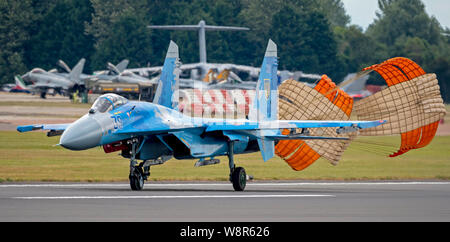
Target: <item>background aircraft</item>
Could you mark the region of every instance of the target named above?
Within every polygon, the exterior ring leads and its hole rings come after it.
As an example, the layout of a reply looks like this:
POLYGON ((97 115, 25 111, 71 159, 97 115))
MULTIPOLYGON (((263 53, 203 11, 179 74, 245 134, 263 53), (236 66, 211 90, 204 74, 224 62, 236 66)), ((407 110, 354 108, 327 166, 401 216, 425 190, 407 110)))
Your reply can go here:
MULTIPOLYGON (((114 65, 108 62, 107 65, 107 69, 109 70, 103 70, 94 72, 93 75, 83 74, 80 75, 80 79, 84 81, 88 80, 92 81, 107 80, 111 80, 114 78, 126 69, 129 63, 129 60, 125 59, 116 65, 114 65)), ((67 66, 62 60, 58 60, 58 65, 68 72, 69 74, 71 70, 67 66)))
POLYGON ((67 75, 63 75, 56 73, 44 70, 40 68, 35 68, 21 77, 25 82, 33 83, 25 87, 28 89, 40 93, 41 98, 45 98, 47 93, 49 89, 53 89, 55 92, 63 95, 72 93, 78 90, 82 90, 84 85, 80 79, 80 75, 84 67, 85 61, 83 57, 73 69, 67 75))
POLYGON ((99 79, 100 80, 110 80, 114 78, 122 72, 125 71, 129 63, 129 60, 125 59, 116 65, 111 64, 113 63, 108 62, 107 65, 107 69, 109 70, 106 70, 94 72, 94 77, 99 79))
POLYGON ((146 83, 157 83, 147 78, 140 76, 129 71, 125 71, 116 76, 111 79, 112 82, 123 83, 134 84, 138 84, 143 82, 146 83))
MULTIPOLYGON (((182 64, 179 69, 182 71, 180 81, 180 88, 188 88, 201 87, 205 89, 235 89, 254 90, 256 86, 256 82, 261 68, 250 66, 233 64, 231 63, 207 63, 206 40, 206 31, 246 31, 251 29, 245 27, 223 26, 219 26, 207 25, 203 19, 196 25, 166 25, 162 26, 158 25, 147 26, 151 29, 172 30, 177 30, 198 31, 199 41, 199 52, 200 62, 196 63, 182 64), (207 77, 209 73, 214 72, 217 76, 225 71, 229 73, 226 78, 222 79, 220 83, 209 81, 206 85, 201 83, 207 77), (247 80, 243 80, 236 74, 241 72, 245 72, 249 78, 247 80)), ((317 80, 321 78, 321 76, 316 74, 307 74, 300 71, 292 72, 284 71, 285 75, 281 75, 281 81, 291 78, 297 80, 300 78, 304 78, 317 80)), ((128 69, 130 72, 138 73, 142 76, 150 76, 161 72, 162 66, 128 69)))
POLYGON ((246 184, 246 173, 244 168, 235 166, 234 159, 234 154, 254 152, 260 151, 265 162, 275 156, 274 145, 276 140, 307 139, 336 140, 348 138, 315 136, 311 136, 306 132, 283 135, 279 129, 302 129, 330 127, 336 127, 336 133, 353 132, 359 129, 375 127, 386 121, 334 121, 278 120, 278 104, 277 49, 275 43, 269 40, 262 66, 256 90, 256 95, 248 119, 220 119, 204 117, 200 118, 189 117, 178 111, 178 99, 177 95, 179 72, 178 46, 171 41, 166 57, 162 73, 153 103, 136 101, 130 101, 116 94, 105 94, 97 99, 88 113, 73 123, 69 124, 18 126, 17 131, 22 132, 41 129, 50 130, 49 135, 62 134, 59 145, 72 150, 83 150, 102 145, 107 153, 121 150, 123 157, 130 159, 130 185, 132 190, 139 190, 143 188, 144 182, 150 174, 150 166, 163 163, 171 157, 178 159, 199 159, 195 166, 216 164, 220 161, 213 157, 225 155, 229 158, 230 179, 236 191, 244 191, 246 184), (138 165, 138 160, 143 160, 138 165))
POLYGON ((111 63, 107 63, 107 70, 100 71, 94 72, 94 75, 87 75, 81 78, 84 80, 97 81, 110 81, 120 83, 137 84, 143 82, 150 83, 154 82, 154 81, 126 70, 130 60, 124 59, 119 64, 115 65, 111 63))
POLYGON ((357 76, 357 73, 353 73, 347 75, 341 85, 339 85, 341 89, 351 96, 352 98, 357 99, 361 99, 369 96, 373 94, 374 93, 370 91, 366 88, 366 84, 370 76, 366 75, 361 77, 357 76))

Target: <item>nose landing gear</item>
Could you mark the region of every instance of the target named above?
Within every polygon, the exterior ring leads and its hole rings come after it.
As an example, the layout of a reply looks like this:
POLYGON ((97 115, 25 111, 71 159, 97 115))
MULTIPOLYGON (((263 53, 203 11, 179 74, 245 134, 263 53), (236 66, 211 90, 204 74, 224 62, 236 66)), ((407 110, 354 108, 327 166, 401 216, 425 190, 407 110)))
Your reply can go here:
POLYGON ((142 170, 143 169, 139 167, 135 167, 133 172, 130 172, 129 178, 130 184, 131 189, 135 191, 138 190, 142 190, 144 186, 144 176, 142 170))
POLYGON ((147 178, 142 168, 143 167, 143 163, 137 166, 136 155, 137 151, 136 150, 137 146, 139 143, 139 139, 135 138, 131 140, 127 141, 131 146, 130 170, 129 178, 130 184, 131 189, 135 191, 138 190, 142 190, 144 186, 144 182, 147 178))
POLYGON ((143 160, 139 165, 136 159, 136 155, 142 147, 141 143, 146 141, 140 142, 138 138, 134 138, 127 141, 127 145, 131 145, 130 158, 130 171, 129 176, 130 186, 132 190, 142 190, 144 186, 144 183, 150 175, 150 167, 152 166, 164 164, 168 160, 173 157, 170 155, 162 155, 156 159, 148 160, 143 160))

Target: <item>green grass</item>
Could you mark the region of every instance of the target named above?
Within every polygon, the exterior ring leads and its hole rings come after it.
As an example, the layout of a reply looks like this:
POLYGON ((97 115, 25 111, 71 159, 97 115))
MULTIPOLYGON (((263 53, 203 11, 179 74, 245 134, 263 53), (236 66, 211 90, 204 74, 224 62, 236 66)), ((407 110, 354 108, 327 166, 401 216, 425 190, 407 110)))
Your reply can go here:
MULTIPOLYGON (((400 139, 392 137, 365 137, 359 138, 347 149, 338 166, 332 166, 325 159, 320 159, 303 171, 294 171, 282 160, 277 157, 267 162, 263 162, 259 153, 236 155, 236 164, 245 168, 247 172, 259 180, 267 179, 276 180, 290 180, 305 179, 312 180, 335 179, 340 180, 383 179, 450 179, 450 136, 436 136, 430 145, 424 148, 411 151, 399 157, 393 158, 387 157, 388 153, 392 153, 399 147, 400 139)), ((0 181, 85 181, 89 182, 104 181, 128 181, 129 161, 123 158, 116 153, 105 154, 101 147, 85 151, 70 151, 58 146, 53 146, 59 142, 59 137, 47 138, 43 132, 20 133, 13 131, 0 131, 0 181)), ((228 162, 226 157, 220 157, 221 164, 196 168, 194 166, 195 160, 169 160, 165 164, 152 167, 150 180, 228 180, 228 162)))
POLYGON ((446 123, 450 122, 450 104, 445 104, 445 108, 447 113, 446 114, 444 117, 444 122, 446 123))

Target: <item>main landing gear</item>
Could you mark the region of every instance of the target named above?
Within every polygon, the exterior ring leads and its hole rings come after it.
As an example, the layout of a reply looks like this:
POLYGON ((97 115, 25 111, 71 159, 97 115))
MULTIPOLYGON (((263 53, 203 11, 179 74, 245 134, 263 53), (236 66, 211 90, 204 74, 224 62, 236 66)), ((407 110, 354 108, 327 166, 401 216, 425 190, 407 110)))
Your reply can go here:
POLYGON ((234 144, 231 140, 228 144, 228 154, 230 173, 230 182, 232 182, 234 190, 237 191, 244 191, 246 184, 247 176, 244 168, 242 167, 235 167, 234 160, 234 153, 233 148, 234 150, 234 144))

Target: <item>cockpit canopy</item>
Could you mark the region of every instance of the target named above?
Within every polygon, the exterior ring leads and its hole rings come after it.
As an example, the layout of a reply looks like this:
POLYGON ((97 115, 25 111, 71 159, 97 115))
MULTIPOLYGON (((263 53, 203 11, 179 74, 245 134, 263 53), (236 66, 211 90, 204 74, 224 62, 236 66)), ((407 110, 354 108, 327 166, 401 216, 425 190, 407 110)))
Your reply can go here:
POLYGON ((35 69, 31 70, 31 73, 36 74, 42 74, 46 72, 42 69, 40 68, 33 68, 35 69))
POLYGON ((128 101, 129 100, 119 95, 112 93, 108 93, 103 95, 102 95, 96 99, 89 112, 91 114, 96 112, 103 113, 113 110, 122 105, 127 103, 128 101))

